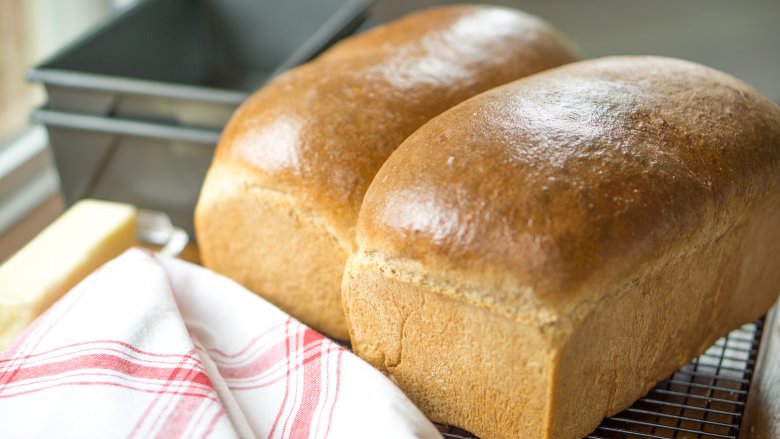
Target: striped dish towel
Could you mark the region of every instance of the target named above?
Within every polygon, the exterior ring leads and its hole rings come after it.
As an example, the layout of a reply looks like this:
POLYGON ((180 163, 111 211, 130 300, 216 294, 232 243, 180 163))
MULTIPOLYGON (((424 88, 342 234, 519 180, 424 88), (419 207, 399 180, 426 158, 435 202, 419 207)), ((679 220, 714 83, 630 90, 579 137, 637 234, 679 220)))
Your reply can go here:
POLYGON ((435 428, 387 378, 342 347, 300 323, 232 281, 200 267, 133 248, 89 276, 39 318, 0 356, 0 437, 194 438, 198 437, 293 438, 441 437, 435 428))

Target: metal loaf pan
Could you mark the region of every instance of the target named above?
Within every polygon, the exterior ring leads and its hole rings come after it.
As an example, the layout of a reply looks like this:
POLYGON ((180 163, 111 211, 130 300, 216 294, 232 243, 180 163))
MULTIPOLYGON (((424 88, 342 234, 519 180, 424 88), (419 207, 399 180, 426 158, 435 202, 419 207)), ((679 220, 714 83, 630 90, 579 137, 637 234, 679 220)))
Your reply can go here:
POLYGON ((28 73, 29 79, 44 83, 49 99, 48 108, 53 110, 218 129, 222 128, 234 110, 247 96, 275 74, 308 60, 337 40, 354 31, 365 18, 365 11, 373 0, 145 0, 68 47, 28 73))
POLYGON ((206 171, 210 163, 219 132, 212 130, 170 126, 159 124, 61 112, 41 108, 33 113, 33 121, 46 124, 66 203, 70 205, 79 199, 87 197, 126 202, 145 209, 166 212, 174 224, 186 230, 194 237, 193 212, 206 171))

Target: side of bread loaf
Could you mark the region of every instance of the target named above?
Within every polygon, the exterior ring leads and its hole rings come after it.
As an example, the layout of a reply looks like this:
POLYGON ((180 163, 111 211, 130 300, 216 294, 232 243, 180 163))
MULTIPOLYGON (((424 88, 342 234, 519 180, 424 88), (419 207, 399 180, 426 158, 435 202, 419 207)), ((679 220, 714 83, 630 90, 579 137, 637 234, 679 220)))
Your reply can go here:
POLYGON ((560 35, 541 20, 504 7, 454 6, 420 12, 342 42, 312 62, 283 74, 255 94, 239 109, 225 129, 197 204, 195 222, 203 264, 236 280, 317 329, 337 338, 348 337, 340 299, 340 284, 346 257, 355 250, 354 229, 365 190, 386 158, 411 133, 434 116, 469 97, 500 84, 574 60, 572 51, 560 35))
POLYGON ((580 438, 596 427, 602 418, 624 409, 658 382, 736 326, 761 316, 780 293, 780 271, 775 268, 780 219, 780 109, 748 86, 724 74, 691 63, 655 57, 616 57, 577 63, 544 72, 476 96, 432 120, 404 142, 383 166, 366 194, 357 229, 358 251, 349 258, 343 280, 343 298, 353 347, 360 356, 389 374, 432 419, 458 425, 486 438, 517 437, 580 438))

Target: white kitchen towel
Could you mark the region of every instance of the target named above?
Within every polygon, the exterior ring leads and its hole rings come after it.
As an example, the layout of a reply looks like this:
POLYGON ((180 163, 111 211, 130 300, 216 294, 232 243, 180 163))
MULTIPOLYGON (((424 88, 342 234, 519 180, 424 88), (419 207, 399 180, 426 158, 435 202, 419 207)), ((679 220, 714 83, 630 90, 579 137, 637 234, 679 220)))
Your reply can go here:
POLYGON ((227 278, 192 264, 133 248, 90 275, 38 319, 0 356, 0 438, 38 437, 161 438, 188 437, 295 438, 441 437, 436 428, 387 378, 341 346, 329 340, 227 278))

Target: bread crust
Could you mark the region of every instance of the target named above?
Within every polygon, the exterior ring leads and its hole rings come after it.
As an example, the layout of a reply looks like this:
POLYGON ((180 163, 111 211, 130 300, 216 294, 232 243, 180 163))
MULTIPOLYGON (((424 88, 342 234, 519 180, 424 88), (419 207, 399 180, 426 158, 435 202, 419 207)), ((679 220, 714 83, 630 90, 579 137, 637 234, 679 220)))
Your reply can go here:
POLYGON ((544 312, 530 308, 513 318, 494 312, 490 303, 467 302, 460 293, 471 286, 455 283, 464 279, 454 272, 445 280, 430 277, 416 261, 401 261, 359 252, 349 257, 343 281, 343 297, 353 349, 359 356, 388 375, 426 415, 439 422, 459 426, 483 438, 579 439, 587 435, 606 417, 621 412, 658 383, 738 325, 756 320, 776 300, 780 286, 780 271, 774 269, 780 233, 780 195, 766 203, 749 221, 731 227, 726 233, 701 246, 671 254, 616 285, 597 303, 583 302, 576 318, 552 324, 539 318, 544 312))
POLYGON ((305 316, 308 325, 319 331, 340 339, 348 339, 348 333, 345 327, 340 294, 324 294, 312 295, 310 291, 327 291, 332 284, 340 282, 348 253, 318 217, 313 217, 299 210, 287 194, 263 186, 250 168, 237 164, 226 164, 213 168, 207 177, 212 180, 201 196, 201 202, 211 209, 209 214, 197 218, 199 237, 209 244, 199 250, 204 265, 220 273, 225 273, 252 291, 261 292, 265 298, 295 316, 305 316), (270 216, 276 220, 272 227, 267 222, 270 216))
MULTIPOLYGON (((216 215, 242 215, 245 210, 238 199, 231 199, 232 210, 219 206, 221 199, 209 195, 216 178, 212 174, 227 175, 218 169, 238 165, 252 171, 252 183, 286 195, 293 208, 321 224, 339 245, 326 253, 351 252, 355 250, 355 225, 365 190, 386 158, 406 137, 432 117, 467 98, 495 86, 575 59, 571 48, 556 31, 537 18, 506 8, 478 6, 452 6, 422 11, 339 43, 315 60, 283 74, 248 99, 234 115, 222 135, 196 210, 196 232, 206 265, 229 276, 246 280, 245 286, 262 286, 257 292, 273 300, 280 294, 295 295, 301 302, 328 296, 335 305, 340 294, 340 279, 314 286, 308 276, 298 275, 295 282, 275 283, 258 265, 249 277, 229 270, 233 265, 252 268, 253 260, 241 260, 270 252, 290 252, 286 260, 293 261, 296 254, 313 252, 306 249, 255 242, 252 252, 235 253, 222 241, 251 239, 252 235, 237 229, 214 234, 204 231, 223 220, 216 215), (274 291, 294 285, 294 292, 274 291), (236 260, 222 265, 215 261, 236 260)), ((253 216, 255 226, 273 230, 283 219, 269 211, 253 216)), ((343 317, 339 318, 337 331, 326 331, 330 335, 347 334, 343 317)), ((294 315, 308 324, 320 317, 307 312, 294 315)), ((314 261, 299 261, 291 267, 275 269, 293 271, 294 266, 314 261)), ((330 315, 342 312, 338 309, 325 311, 330 315)), ((305 240, 296 240, 302 246, 307 246, 305 240)), ((286 304, 275 302, 290 311, 286 304)), ((254 203, 248 196, 247 205, 254 203)))
POLYGON ((349 257, 343 281, 343 299, 353 347, 359 355, 385 372, 432 418, 463 427, 484 438, 580 438, 592 431, 604 417, 624 409, 660 381, 738 325, 757 319, 777 298, 780 287, 776 245, 780 237, 780 109, 746 85, 726 75, 692 63, 655 57, 616 57, 578 63, 554 69, 479 95, 436 117, 408 138, 386 162, 366 194, 357 229, 358 251, 349 257))
POLYGON ((723 73, 690 62, 656 57, 613 57, 570 64, 508 84, 472 98, 438 116, 408 138, 386 162, 369 189, 360 216, 358 238, 360 250, 419 261, 431 273, 457 269, 475 283, 507 294, 489 298, 511 316, 527 302, 540 301, 561 312, 583 300, 596 300, 610 286, 666 254, 704 243, 740 221, 780 187, 780 108, 747 85, 723 73))

